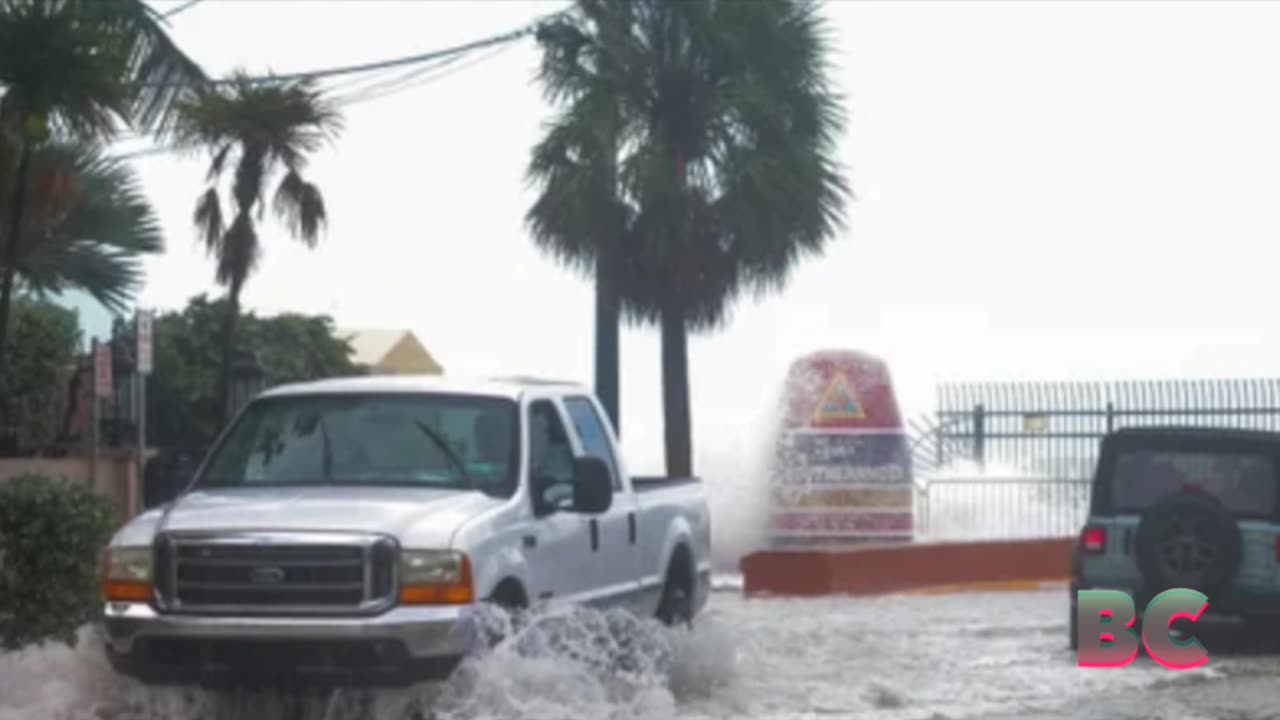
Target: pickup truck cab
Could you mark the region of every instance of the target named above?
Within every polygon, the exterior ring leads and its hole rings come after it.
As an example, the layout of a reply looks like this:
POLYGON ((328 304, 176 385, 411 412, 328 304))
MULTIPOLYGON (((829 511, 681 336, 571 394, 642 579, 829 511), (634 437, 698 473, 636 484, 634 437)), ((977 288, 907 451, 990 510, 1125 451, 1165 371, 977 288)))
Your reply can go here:
POLYGON ((1117 430, 1103 439, 1092 488, 1088 518, 1074 549, 1070 587, 1069 644, 1076 649, 1078 620, 1077 590, 1120 590, 1134 599, 1138 627, 1148 603, 1160 592, 1174 588, 1192 588, 1210 598, 1205 617, 1241 618, 1255 631, 1274 635, 1280 628, 1280 434, 1240 429, 1184 427, 1146 427, 1117 430))
POLYGON ((515 610, 564 603, 619 607, 669 623, 689 622, 706 604, 710 587, 710 525, 703 487, 693 478, 631 478, 598 401, 580 386, 523 379, 466 382, 442 377, 374 376, 289 385, 270 390, 248 404, 213 447, 190 484, 177 498, 132 520, 115 534, 102 556, 103 640, 115 670, 151 683, 306 675, 341 677, 343 682, 407 682, 444 677, 478 644, 477 624, 486 603, 515 610))

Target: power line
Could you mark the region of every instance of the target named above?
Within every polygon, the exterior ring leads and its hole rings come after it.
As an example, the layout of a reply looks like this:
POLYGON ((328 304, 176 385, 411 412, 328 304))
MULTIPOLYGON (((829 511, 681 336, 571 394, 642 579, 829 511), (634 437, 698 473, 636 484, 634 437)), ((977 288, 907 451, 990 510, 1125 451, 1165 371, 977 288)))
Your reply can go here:
MULTIPOLYGON (((391 81, 384 81, 354 92, 347 96, 336 98, 336 104, 340 107, 347 108, 357 104, 384 98, 414 88, 423 86, 452 75, 467 68, 493 58, 509 50, 511 45, 496 47, 489 52, 455 66, 456 58, 435 66, 415 71, 414 76, 421 75, 424 70, 435 70, 435 73, 418 78, 416 82, 410 82, 396 87, 396 83, 412 78, 404 77, 391 81)), ((110 156, 112 160, 122 161, 146 158, 183 150, 180 146, 168 145, 160 145, 110 156)))
MULTIPOLYGON (((335 102, 339 107, 348 108, 357 104, 383 98, 414 88, 421 87, 493 58, 509 50, 513 45, 509 43, 499 45, 467 62, 460 62, 476 50, 471 50, 441 59, 425 67, 418 68, 391 79, 380 79, 348 94, 335 97, 335 102)), ((121 161, 145 158, 179 151, 184 148, 173 145, 159 145, 151 147, 110 156, 115 160, 121 161)))
MULTIPOLYGON (((346 107, 370 100, 378 99, 415 87, 420 87, 496 56, 510 47, 515 41, 532 34, 545 23, 571 12, 572 8, 567 8, 538 19, 517 30, 488 38, 436 51, 382 61, 313 71, 246 78, 250 82, 277 82, 293 79, 330 77, 369 72, 381 72, 398 67, 423 63, 432 63, 391 79, 383 80, 375 78, 373 82, 344 96, 336 97, 338 107, 346 107), (449 68, 473 52, 498 45, 495 50, 455 67, 449 68), (434 75, 421 76, 436 70, 442 70, 434 75)), ((182 149, 175 146, 157 146, 141 150, 110 156, 116 160, 129 160, 169 153, 182 149)), ((197 4, 204 0, 190 0, 185 4, 163 16, 169 17, 197 4)), ((349 87, 359 84, 358 80, 339 83, 340 87, 349 87)), ((226 84, 234 81, 225 79, 211 81, 215 84, 226 84)))
POLYGON ((393 87, 381 93, 373 92, 365 95, 338 100, 337 103, 341 108, 386 97, 417 87, 437 81, 480 63, 493 58, 509 50, 512 45, 498 46, 489 52, 455 66, 449 63, 444 67, 434 67, 429 69, 439 71, 412 82, 398 87, 393 87))
MULTIPOLYGON (((335 99, 340 108, 364 101, 365 98, 376 96, 379 92, 406 86, 416 79, 434 71, 452 66, 466 58, 469 54, 459 54, 412 70, 406 73, 401 73, 388 79, 380 79, 355 89, 348 93, 336 94, 335 99)), ((511 45, 500 45, 499 49, 509 47, 511 45)))
MULTIPOLYGON (((406 71, 400 70, 386 70, 376 72, 370 76, 351 79, 334 83, 325 87, 325 92, 342 104, 374 91, 406 82, 438 68, 447 67, 467 57, 466 52, 424 64, 423 66, 406 71)), ((501 47, 510 47, 510 45, 498 46, 501 47)))
POLYGON ((179 7, 161 14, 160 17, 163 19, 169 19, 199 4, 205 0, 189 0, 179 7))
POLYGON ((419 64, 515 41, 535 33, 541 25, 571 11, 567 9, 545 16, 516 30, 487 38, 439 50, 385 60, 318 70, 250 77, 239 79, 224 79, 210 81, 214 84, 228 84, 236 82, 263 83, 273 83, 292 80, 332 77, 383 70, 396 67, 419 64))

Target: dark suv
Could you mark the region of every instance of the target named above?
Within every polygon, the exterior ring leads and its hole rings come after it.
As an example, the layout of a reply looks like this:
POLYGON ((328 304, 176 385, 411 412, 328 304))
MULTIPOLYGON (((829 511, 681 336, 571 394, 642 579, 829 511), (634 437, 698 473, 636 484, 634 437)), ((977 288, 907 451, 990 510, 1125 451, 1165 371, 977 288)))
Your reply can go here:
POLYGON ((1130 594, 1140 615, 1151 598, 1165 589, 1183 587, 1199 590, 1210 598, 1206 615, 1238 616, 1248 624, 1271 630, 1280 618, 1280 517, 1277 505, 1277 470, 1280 466, 1280 433, 1206 428, 1156 427, 1119 430, 1104 437, 1092 487, 1089 515, 1073 554, 1069 622, 1071 647, 1077 647, 1076 591, 1082 589, 1116 589, 1130 594))

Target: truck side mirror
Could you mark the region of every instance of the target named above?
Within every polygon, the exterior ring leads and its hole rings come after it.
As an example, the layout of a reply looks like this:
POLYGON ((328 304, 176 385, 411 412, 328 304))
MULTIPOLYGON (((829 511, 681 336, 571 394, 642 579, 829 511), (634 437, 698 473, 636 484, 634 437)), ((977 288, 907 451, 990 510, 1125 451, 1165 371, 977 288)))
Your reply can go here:
POLYGON ((583 457, 574 459, 573 488, 573 512, 588 514, 599 514, 608 511, 612 504, 613 492, 613 485, 608 466, 600 458, 590 457, 583 457))

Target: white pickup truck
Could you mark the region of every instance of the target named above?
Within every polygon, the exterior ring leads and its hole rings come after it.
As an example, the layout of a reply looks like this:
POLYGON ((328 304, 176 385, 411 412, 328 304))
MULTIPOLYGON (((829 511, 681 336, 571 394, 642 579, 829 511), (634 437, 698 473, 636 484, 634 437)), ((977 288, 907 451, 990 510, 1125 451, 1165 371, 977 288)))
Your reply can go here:
POLYGON ((689 622, 706 604, 710 587, 710 526, 704 490, 694 478, 631 478, 596 398, 576 385, 521 379, 469 382, 437 377, 380 376, 326 380, 271 389, 247 405, 214 446, 185 493, 124 525, 102 554, 103 637, 113 668, 150 684, 284 675, 333 677, 344 682, 406 682, 444 677, 478 644, 477 621, 486 602, 514 609, 560 603, 619 606, 668 623, 689 622))

